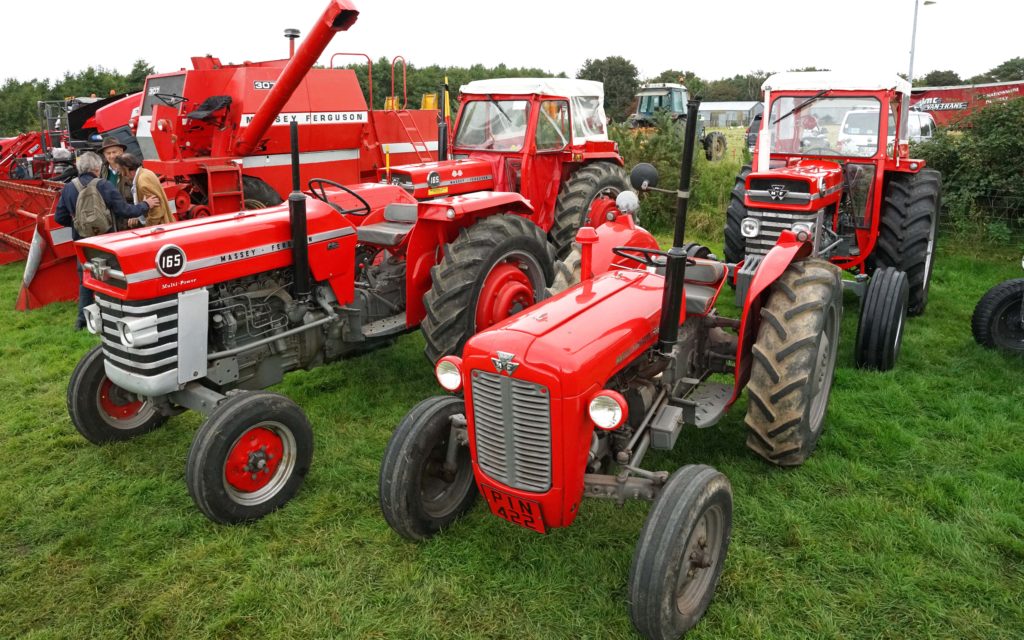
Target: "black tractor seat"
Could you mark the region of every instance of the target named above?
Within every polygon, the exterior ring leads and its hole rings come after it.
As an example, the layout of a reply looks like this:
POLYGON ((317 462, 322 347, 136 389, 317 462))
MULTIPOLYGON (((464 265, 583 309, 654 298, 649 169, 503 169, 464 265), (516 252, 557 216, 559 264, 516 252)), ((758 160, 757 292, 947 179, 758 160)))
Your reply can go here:
POLYGON ((686 315, 693 315, 704 316, 709 312, 715 296, 726 273, 726 266, 720 262, 699 260, 694 264, 688 264, 685 273, 684 286, 686 310, 686 315))
POLYGON ((418 217, 418 204, 391 203, 386 206, 384 212, 384 221, 357 227, 357 237, 359 242, 387 247, 394 247, 400 245, 412 229, 418 217))

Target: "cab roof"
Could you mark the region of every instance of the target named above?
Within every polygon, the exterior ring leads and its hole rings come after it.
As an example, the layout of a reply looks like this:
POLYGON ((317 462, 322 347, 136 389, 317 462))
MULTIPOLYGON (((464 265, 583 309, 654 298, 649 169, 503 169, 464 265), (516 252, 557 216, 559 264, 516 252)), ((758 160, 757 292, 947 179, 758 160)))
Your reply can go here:
POLYGON ((868 91, 887 90, 894 90, 900 93, 910 94, 911 84, 899 76, 875 73, 867 73, 856 71, 845 72, 833 71, 815 71, 813 72, 787 72, 774 74, 767 78, 762 86, 762 90, 771 91, 862 90, 868 91))
POLYGON ((593 97, 604 98, 603 83, 595 81, 565 78, 500 78, 473 81, 461 86, 460 93, 470 95, 507 94, 512 95, 543 95, 563 97, 593 97))

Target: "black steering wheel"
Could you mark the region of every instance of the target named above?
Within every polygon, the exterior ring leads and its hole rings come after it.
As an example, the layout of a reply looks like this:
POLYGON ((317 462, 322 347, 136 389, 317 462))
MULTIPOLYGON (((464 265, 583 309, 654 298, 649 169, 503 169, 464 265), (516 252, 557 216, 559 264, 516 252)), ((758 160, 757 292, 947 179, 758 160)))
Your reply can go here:
POLYGON ((154 96, 166 105, 170 107, 175 107, 190 100, 186 97, 171 93, 155 93, 154 96))
MULTIPOLYGON (((612 248, 613 253, 621 257, 636 261, 646 266, 651 266, 657 268, 662 268, 667 265, 668 257, 668 253, 660 250, 647 248, 623 246, 612 248)), ((697 262, 690 257, 686 257, 687 265, 695 265, 697 262)))
POLYGON ((332 180, 320 178, 313 178, 308 181, 307 185, 314 198, 323 201, 340 214, 346 215, 367 216, 371 211, 371 207, 365 199, 357 193, 349 188, 332 180), (324 185, 329 185, 337 188, 353 196, 360 202, 362 206, 347 210, 343 209, 338 205, 328 199, 325 190, 324 185))

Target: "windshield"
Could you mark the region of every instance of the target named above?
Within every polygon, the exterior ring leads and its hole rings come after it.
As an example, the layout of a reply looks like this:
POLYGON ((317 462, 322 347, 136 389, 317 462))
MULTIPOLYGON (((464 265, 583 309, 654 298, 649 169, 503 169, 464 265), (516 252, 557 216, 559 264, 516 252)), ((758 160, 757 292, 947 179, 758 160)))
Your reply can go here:
MULTIPOLYGON (((879 147, 878 139, 880 104, 875 97, 830 97, 822 95, 812 100, 812 96, 779 96, 773 100, 768 121, 772 135, 771 152, 798 155, 830 155, 850 157, 869 157, 875 155, 879 147)), ((891 133, 894 129, 894 123, 888 126, 891 133)))
POLYGON ((638 112, 643 113, 653 113, 659 109, 672 110, 672 103, 671 94, 668 92, 656 95, 641 95, 639 105, 638 112))
POLYGON ((520 151, 524 145, 530 114, 530 103, 525 100, 475 100, 467 103, 462 112, 454 142, 454 148, 471 150, 520 151))

